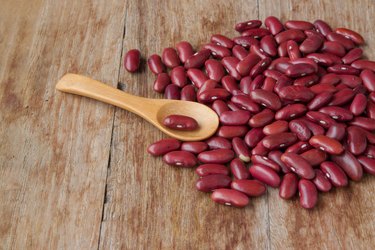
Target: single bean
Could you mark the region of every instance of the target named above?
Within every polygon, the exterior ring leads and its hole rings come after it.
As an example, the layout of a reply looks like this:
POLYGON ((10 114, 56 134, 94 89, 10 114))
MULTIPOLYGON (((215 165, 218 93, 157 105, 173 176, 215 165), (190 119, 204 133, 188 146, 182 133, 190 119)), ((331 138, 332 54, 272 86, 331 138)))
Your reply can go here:
POLYGON ((244 22, 238 23, 235 25, 234 29, 239 32, 243 32, 250 29, 254 29, 259 28, 262 24, 263 23, 259 20, 249 20, 244 22))
POLYGON ((253 37, 251 36, 241 36, 233 38, 233 40, 235 43, 235 44, 243 46, 245 48, 250 48, 251 46, 258 45, 259 43, 259 41, 253 37))
POLYGON ((184 41, 182 41, 176 44, 176 46, 177 52, 181 62, 184 63, 188 60, 187 59, 191 57, 194 53, 192 45, 188 42, 184 41))
POLYGON ((266 135, 276 134, 278 133, 287 132, 288 130, 288 122, 283 120, 279 120, 265 126, 263 129, 263 133, 266 135))
POLYGON ((265 156, 257 155, 252 155, 251 158, 251 162, 254 164, 259 164, 264 165, 272 169, 277 172, 280 172, 280 167, 277 163, 265 156))
POLYGON ((291 171, 295 173, 302 178, 308 179, 312 179, 316 176, 314 170, 308 161, 301 156, 294 153, 284 153, 281 157, 281 159, 287 167, 289 167, 291 171))
POLYGON ((267 155, 270 150, 268 148, 264 147, 262 142, 259 142, 252 150, 252 152, 251 150, 252 155, 259 155, 263 156, 267 155))
POLYGON ((196 154, 198 154, 202 152, 207 150, 208 148, 208 147, 207 143, 199 141, 195 141, 197 142, 183 142, 181 146, 181 150, 190 152, 196 154))
POLYGON ((264 59, 271 56, 263 50, 260 46, 261 45, 256 44, 250 47, 250 53, 253 53, 259 56, 262 59, 264 59))
POLYGON ((209 89, 204 91, 198 95, 198 100, 205 103, 212 102, 216 100, 223 100, 227 99, 230 95, 230 93, 226 90, 222 88, 217 88, 213 89, 209 89))
POLYGON ((293 153, 299 154, 303 153, 312 148, 308 142, 302 141, 300 141, 288 147, 285 151, 285 152, 290 153, 288 152, 293 153))
POLYGON ((216 60, 210 59, 208 59, 205 63, 205 67, 207 74, 207 75, 209 78, 218 82, 220 82, 222 78, 225 74, 225 72, 224 68, 220 62, 216 60))
POLYGON ((249 170, 251 175, 256 179, 260 181, 265 184, 275 188, 279 186, 280 184, 280 178, 276 172, 270 168, 266 166, 258 164, 255 164, 251 166, 249 170))
POLYGON ((192 68, 187 70, 187 75, 188 77, 191 81, 197 88, 201 88, 204 83, 209 79, 201 70, 192 68))
POLYGON ((229 175, 229 171, 227 167, 225 165, 217 164, 203 164, 196 168, 195 172, 200 176, 203 177, 203 176, 219 174, 222 175, 229 175))
POLYGON ((329 115, 316 111, 310 111, 306 113, 306 117, 311 121, 316 123, 324 127, 324 128, 328 128, 334 124, 336 123, 329 115))
POLYGON ((172 68, 176 67, 180 65, 180 60, 176 51, 174 48, 165 48, 162 53, 162 61, 168 68, 172 68))
POLYGON ((336 164, 333 162, 328 161, 321 163, 320 167, 322 171, 335 187, 343 187, 348 185, 348 180, 346 175, 344 171, 336 164))
POLYGON ((273 36, 279 33, 284 30, 284 29, 283 25, 278 18, 273 16, 270 16, 265 19, 265 26, 269 29, 273 36))
MULTIPOLYGON (((347 54, 343 57, 342 58, 343 63, 346 64, 351 64, 356 61, 362 57, 363 51, 361 48, 354 48, 347 52, 347 54)), ((352 66, 356 68, 356 67, 352 65, 352 66)))
POLYGON ((308 30, 310 30, 314 29, 314 25, 311 23, 306 21, 294 20, 290 20, 285 23, 285 27, 288 29, 308 30))
POLYGON ((176 139, 170 138, 172 139, 163 139, 153 143, 147 149, 148 153, 149 153, 154 156, 160 156, 172 151, 178 150, 180 148, 181 144, 181 142, 176 139))
MULTIPOLYGON (((324 53, 330 53, 340 57, 344 57, 346 54, 345 48, 340 43, 332 41, 328 41, 324 42, 322 47, 321 50, 324 53)), ((346 64, 345 61, 344 63, 346 64)))
POLYGON ((327 71, 332 73, 339 74, 359 75, 360 71, 357 69, 351 66, 342 64, 338 64, 331 66, 327 68, 327 71))
POLYGON ((327 34, 326 37, 328 41, 334 41, 338 42, 344 46, 346 50, 349 50, 354 48, 355 46, 352 40, 351 40, 340 34, 333 32, 331 32, 327 34))
POLYGON ((314 147, 331 154, 333 155, 337 155, 341 154, 344 150, 344 149, 340 142, 336 140, 326 136, 322 135, 315 135, 317 136, 313 136, 309 141, 310 144, 314 147))
POLYGON ((310 75, 302 77, 295 79, 293 85, 300 86, 310 87, 311 86, 319 82, 319 76, 315 75, 310 75))
POLYGON ((375 61, 365 60, 357 60, 352 63, 351 62, 351 66, 357 69, 362 69, 362 70, 366 69, 370 70, 375 71, 375 61))
POLYGON ((190 101, 195 102, 196 100, 196 96, 195 87, 192 85, 186 85, 181 89, 180 98, 181 100, 186 101, 190 101))
POLYGON ((277 54, 277 44, 273 36, 271 35, 266 35, 261 39, 260 44, 261 49, 265 52, 270 56, 275 57, 277 54))
POLYGON ((140 51, 136 49, 131 49, 133 50, 129 50, 125 55, 124 60, 124 65, 125 69, 129 72, 134 72, 138 70, 139 69, 140 61, 140 51))
POLYGON ((236 95, 238 96, 233 96, 231 99, 232 102, 242 109, 247 110, 253 113, 256 113, 260 111, 260 109, 259 105, 254 102, 249 98, 251 97, 240 95, 236 95))
POLYGON ((236 137, 232 139, 232 143, 233 149, 239 159, 245 162, 249 162, 250 160, 250 154, 249 149, 245 142, 241 138, 237 137, 236 137))
POLYGON ((225 57, 227 57, 231 56, 232 53, 231 52, 229 49, 223 46, 215 44, 209 43, 210 44, 205 44, 203 47, 203 49, 207 49, 211 51, 211 55, 216 58, 221 59, 225 57))
POLYGON ((249 198, 244 194, 243 193, 236 190, 230 189, 225 189, 221 188, 223 189, 217 189, 212 193, 211 198, 214 202, 221 204, 237 207, 245 207, 249 202, 249 198))
POLYGON ((232 144, 231 143, 228 139, 220 137, 214 137, 216 136, 212 137, 211 137, 205 141, 207 143, 210 150, 219 149, 230 149, 232 148, 232 144))
POLYGON ((335 86, 331 84, 323 84, 319 83, 319 84, 314 85, 310 87, 310 89, 313 93, 318 94, 326 92, 333 93, 337 92, 337 90, 335 86))
POLYGON ((309 140, 312 135, 310 130, 305 123, 301 120, 297 120, 299 119, 289 122, 289 128, 291 132, 295 133, 299 140, 304 141, 305 141, 309 140))
POLYGON ((318 149, 311 149, 307 151, 302 153, 301 156, 310 163, 310 165, 314 166, 318 166, 327 159, 327 155, 325 152, 318 149))
POLYGON ((365 132, 360 128, 356 126, 349 126, 347 129, 347 139, 348 145, 347 149, 353 154, 356 155, 360 155, 364 153, 367 147, 367 138, 365 132))
POLYGON ((220 174, 211 174, 213 175, 209 175, 201 177, 200 177, 196 183, 196 186, 197 190, 204 192, 211 192, 215 190, 216 189, 229 187, 231 182, 231 178, 229 176, 220 174))
POLYGON ((235 45, 232 49, 232 54, 237 58, 240 60, 243 60, 249 53, 243 46, 239 45, 235 45))
POLYGON ((275 119, 278 120, 290 120, 298 117, 303 115, 307 110, 305 105, 301 104, 290 104, 286 106, 277 111, 275 115, 275 119))
POLYGON ((327 106, 329 107, 324 107, 319 109, 319 112, 329 115, 332 118, 339 121, 349 121, 353 119, 353 114, 348 110, 344 108, 336 106, 327 106))
POLYGON ((365 42, 362 36, 358 33, 352 30, 345 28, 337 28, 336 27, 335 32, 344 36, 347 38, 348 38, 358 45, 361 45, 365 43, 365 42))
POLYGON ((375 91, 375 73, 371 70, 365 69, 361 72, 360 76, 363 82, 363 85, 368 89, 366 90, 371 91, 369 92, 375 91))
POLYGON ((234 42, 229 38, 223 35, 219 34, 215 34, 211 36, 211 42, 225 47, 229 49, 232 49, 234 45, 234 42))
POLYGON ((297 141, 297 138, 295 134, 293 133, 280 133, 278 134, 274 134, 266 136, 262 141, 263 146, 271 150, 281 148, 287 147, 291 145, 297 141))
POLYGON ((272 122, 274 118, 274 112, 273 112, 269 109, 265 109, 251 117, 249 121, 249 125, 253 128, 260 127, 262 127, 272 122))
POLYGON ((290 199, 295 196, 298 186, 298 178, 296 174, 292 173, 289 173, 285 174, 280 185, 279 194, 280 197, 284 199, 290 199))
POLYGON ((250 71, 261 59, 258 55, 254 53, 249 53, 245 58, 238 62, 236 69, 239 74, 243 76, 249 75, 250 71))
POLYGON ((324 41, 324 39, 319 36, 314 34, 315 35, 310 35, 303 41, 299 47, 299 49, 302 53, 307 54, 315 52, 321 47, 324 41))
POLYGON ((163 161, 169 165, 173 166, 191 168, 189 167, 194 167, 198 162, 196 157, 192 153, 184 151, 173 151, 166 153, 163 157, 163 161))
POLYGON ((249 177, 249 172, 244 163, 241 159, 237 158, 234 158, 230 163, 230 168, 231 172, 236 179, 248 179, 249 177))
POLYGON ((231 188, 235 190, 239 191, 251 197, 257 197, 262 195, 266 192, 266 188, 265 185, 260 182, 256 180, 242 180, 236 179, 231 182, 231 188))
POLYGON ((166 73, 162 73, 158 74, 153 86, 154 91, 161 93, 163 93, 164 92, 166 87, 170 84, 171 80, 168 74, 166 73))
POLYGON ((236 79, 229 75, 225 75, 221 80, 222 86, 229 92, 233 95, 235 95, 235 91, 239 91, 238 85, 236 79))
POLYGON ((220 116, 220 122, 224 125, 246 125, 250 118, 250 112, 248 111, 243 110, 239 110, 237 111, 224 111, 220 116))
POLYGON ((362 177, 363 173, 363 169, 358 161, 348 150, 344 150, 343 154, 337 155, 332 155, 331 158, 334 162, 342 168, 349 178, 353 180, 354 181, 359 181, 362 177))
POLYGON ((184 66, 186 69, 195 68, 199 68, 203 66, 206 60, 210 57, 211 51, 207 49, 204 49, 197 52, 191 56, 185 61, 184 66))
POLYGON ((345 125, 341 123, 337 123, 330 126, 325 135, 330 138, 335 139, 339 141, 341 141, 344 137, 346 134, 346 125, 345 125))
POLYGON ((301 30, 297 29, 288 29, 290 30, 283 31, 279 33, 275 36, 275 39, 278 44, 282 44, 281 43, 289 40, 293 40, 296 42, 302 42, 306 37, 306 36, 301 30))
POLYGON ((301 52, 298 45, 295 41, 291 40, 289 40, 286 45, 287 49, 287 51, 288 55, 291 60, 301 58, 302 56, 301 52))
POLYGON ((244 139, 246 144, 250 147, 252 148, 256 146, 264 137, 265 135, 262 128, 251 128, 247 133, 244 139))
POLYGON ((243 137, 247 133, 248 129, 248 127, 246 126, 220 126, 216 133, 217 135, 218 136, 226 138, 243 137))
POLYGON ((315 185, 319 191, 323 192, 327 192, 331 190, 332 186, 331 182, 329 180, 325 174, 320 170, 319 169, 315 169, 315 177, 312 181, 315 185))
POLYGON ((358 160, 362 166, 364 171, 369 174, 374 175, 375 175, 375 159, 364 156, 360 156, 359 155, 358 160))
POLYGON ((318 199, 318 193, 315 185, 311 181, 303 179, 301 179, 298 184, 298 186, 300 197, 300 203, 303 208, 310 209, 314 207, 317 203, 318 199))
POLYGON ((315 95, 309 88, 302 86, 287 86, 283 88, 282 88, 279 94, 280 98, 287 100, 290 100, 304 102, 309 102, 315 95))
POLYGON ((325 36, 329 33, 332 32, 332 28, 325 22, 321 20, 316 20, 314 23, 314 25, 317 30, 318 31, 324 36, 325 36))
POLYGON ((181 95, 180 92, 180 88, 177 86, 173 84, 168 84, 170 85, 166 86, 164 93, 164 97, 167 99, 170 99, 179 100, 181 95))
POLYGON ((232 150, 228 149, 216 149, 214 150, 201 152, 198 156, 198 159, 200 162, 207 163, 223 164, 228 162, 232 160, 234 157, 234 153, 232 150))
POLYGON ((236 69, 236 67, 239 62, 239 60, 235 57, 224 57, 221 61, 222 64, 229 74, 230 75, 236 79, 236 80, 240 80, 241 79, 241 75, 239 73, 236 69))
POLYGON ((163 119, 163 125, 171 129, 177 130, 188 131, 196 130, 198 127, 199 126, 197 121, 193 118, 188 116, 180 115, 169 115, 163 119))
POLYGON ((375 119, 375 103, 373 101, 369 100, 368 99, 367 104, 366 114, 368 118, 375 119))
POLYGON ((373 119, 365 117, 355 117, 350 123, 350 125, 353 125, 358 126, 364 129, 371 131, 375 130, 375 119, 373 119))
POLYGON ((353 90, 347 88, 339 91, 334 94, 330 103, 328 104, 331 106, 340 106, 349 103, 353 99, 356 94, 353 90))
POLYGON ((149 68, 155 75, 159 74, 165 71, 165 65, 163 64, 160 56, 156 54, 154 54, 150 56, 147 61, 149 68))
POLYGON ((176 66, 171 70, 170 75, 170 76, 172 83, 176 85, 181 88, 184 87, 187 83, 187 75, 184 67, 180 66, 176 66))
POLYGON ((310 110, 317 110, 322 107, 326 106, 332 99, 333 97, 333 93, 327 92, 323 92, 319 94, 318 94, 307 104, 307 108, 310 110))
MULTIPOLYGON (((273 93, 273 90, 276 83, 276 80, 270 77, 266 77, 266 78, 262 87, 262 90, 267 91, 273 93)), ((280 103, 280 108, 281 106, 281 101, 280 103)), ((279 99, 278 95, 277 98, 279 99)))
POLYGON ((353 75, 339 75, 340 81, 340 83, 342 83, 346 85, 350 88, 354 88, 358 86, 362 85, 362 79, 360 77, 353 75))

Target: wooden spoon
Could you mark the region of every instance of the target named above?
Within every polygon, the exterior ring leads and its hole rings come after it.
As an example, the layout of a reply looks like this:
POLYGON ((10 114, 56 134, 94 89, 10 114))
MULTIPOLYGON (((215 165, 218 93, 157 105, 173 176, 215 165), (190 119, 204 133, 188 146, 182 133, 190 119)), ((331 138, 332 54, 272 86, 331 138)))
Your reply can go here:
POLYGON ((119 107, 134 113, 144 118, 169 136, 185 141, 196 141, 205 139, 214 134, 218 127, 219 123, 218 116, 213 110, 206 106, 195 102, 163 99, 150 99, 131 95, 122 91, 95 80, 89 78, 81 75, 73 74, 65 74, 59 81, 56 86, 58 90, 91 98, 119 107), (199 128, 193 131, 182 131, 169 129, 162 124, 165 117, 173 114, 183 115, 192 117, 198 122, 199 128))

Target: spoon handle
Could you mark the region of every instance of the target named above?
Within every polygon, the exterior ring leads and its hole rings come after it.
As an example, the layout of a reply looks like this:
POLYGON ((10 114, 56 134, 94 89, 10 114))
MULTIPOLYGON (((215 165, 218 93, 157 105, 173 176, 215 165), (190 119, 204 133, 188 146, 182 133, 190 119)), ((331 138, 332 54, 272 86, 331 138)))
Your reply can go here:
POLYGON ((147 103, 148 99, 128 94, 122 91, 100 82, 84 76, 76 74, 65 74, 59 81, 56 86, 56 89, 65 92, 91 98, 109 104, 122 108, 142 116, 143 115, 142 108, 143 104, 147 103))

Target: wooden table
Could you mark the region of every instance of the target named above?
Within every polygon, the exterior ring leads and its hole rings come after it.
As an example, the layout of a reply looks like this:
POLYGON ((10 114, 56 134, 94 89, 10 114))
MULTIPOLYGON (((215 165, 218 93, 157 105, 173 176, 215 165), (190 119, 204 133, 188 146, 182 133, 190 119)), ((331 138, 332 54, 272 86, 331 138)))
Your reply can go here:
POLYGON ((262 20, 269 15, 279 16, 283 21, 290 19, 314 20, 323 18, 334 27, 342 26, 351 28, 363 34, 368 44, 364 49, 369 58, 375 58, 375 2, 371 0, 354 1, 326 0, 315 1, 289 0, 272 0, 140 1, 62 1, 52 0, 14 1, 6 0, 1 2, 0 15, 0 234, 1 249, 249 249, 375 249, 375 178, 367 175, 361 182, 320 195, 318 207, 310 212, 301 208, 297 200, 285 201, 278 198, 278 191, 270 188, 266 195, 252 200, 246 209, 237 209, 215 204, 209 199, 209 195, 195 191, 194 186, 197 178, 193 170, 168 167, 159 158, 155 159, 146 153, 147 145, 165 136, 134 114, 88 99, 57 92, 54 88, 57 80, 67 72, 79 73, 121 88, 132 94, 157 98, 162 96, 152 91, 153 75, 143 66, 141 73, 129 74, 123 70, 122 59, 124 52, 131 48, 140 48, 144 57, 183 40, 188 40, 196 47, 208 41, 212 33, 220 33, 234 37, 233 24, 239 21, 258 18, 262 20))

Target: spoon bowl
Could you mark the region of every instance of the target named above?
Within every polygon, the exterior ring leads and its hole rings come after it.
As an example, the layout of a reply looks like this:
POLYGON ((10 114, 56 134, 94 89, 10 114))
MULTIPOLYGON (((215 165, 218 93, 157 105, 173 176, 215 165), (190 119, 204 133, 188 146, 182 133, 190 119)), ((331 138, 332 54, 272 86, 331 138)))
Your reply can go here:
POLYGON ((183 141, 197 141, 205 139, 209 137, 215 133, 219 124, 219 120, 217 114, 210 108, 202 104, 194 102, 163 99, 151 99, 134 96, 100 82, 84 76, 75 74, 65 74, 59 81, 55 87, 60 91, 92 98, 124 109, 134 113, 142 117, 151 123, 165 133, 170 136, 183 141), (190 131, 173 130, 164 126, 163 123, 164 118, 172 114, 175 115, 183 115, 191 117, 197 121, 199 126, 196 130, 190 131))

